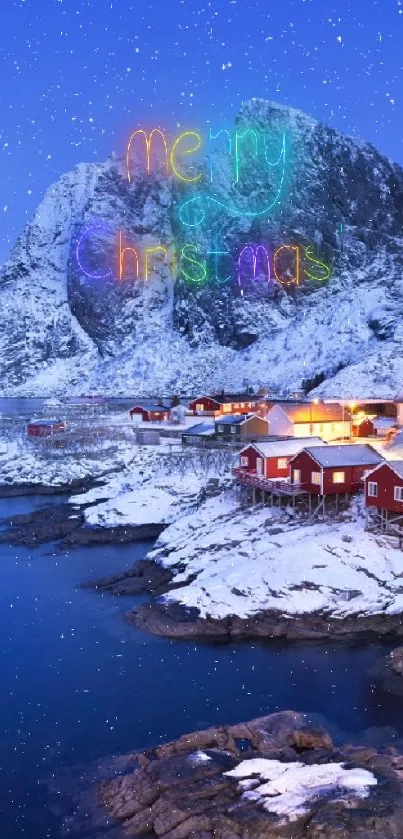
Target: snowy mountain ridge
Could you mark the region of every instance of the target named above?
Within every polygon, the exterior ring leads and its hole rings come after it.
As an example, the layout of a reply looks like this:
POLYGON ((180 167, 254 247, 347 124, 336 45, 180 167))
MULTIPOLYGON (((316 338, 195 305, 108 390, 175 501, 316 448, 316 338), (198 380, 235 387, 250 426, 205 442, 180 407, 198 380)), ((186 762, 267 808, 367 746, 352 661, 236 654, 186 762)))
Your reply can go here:
MULTIPOLYGON (((327 396, 393 396, 403 382, 403 170, 371 146, 342 135, 298 111, 262 100, 246 102, 236 118, 236 128, 254 127, 267 135, 273 159, 282 132, 290 139, 285 194, 267 217, 232 216, 217 209, 193 237, 201 253, 213 250, 218 239, 235 255, 249 242, 266 244, 272 254, 281 244, 294 243, 303 249, 313 245, 318 258, 333 268, 327 283, 303 282, 300 287, 268 284, 262 273, 250 280, 241 296, 237 282, 192 284, 179 274, 174 281, 169 264, 159 261, 148 283, 92 279, 81 272, 76 257, 77 242, 88 227, 102 221, 85 245, 85 261, 95 276, 101 264, 116 265, 116 232, 123 229, 128 242, 143 250, 161 240, 167 246, 185 241, 176 209, 185 195, 181 184, 157 171, 138 174, 128 183, 124 161, 112 158, 101 164, 81 164, 51 187, 17 242, 0 274, 0 298, 3 315, 0 327, 1 393, 28 395, 89 392, 150 394, 240 388, 247 382, 287 392, 305 386, 327 396)), ((269 204, 278 185, 276 169, 258 170, 249 148, 243 156, 244 175, 261 207, 269 204)), ((238 201, 246 207, 245 190, 229 177, 230 154, 223 144, 215 157, 216 188, 222 202, 238 201)))

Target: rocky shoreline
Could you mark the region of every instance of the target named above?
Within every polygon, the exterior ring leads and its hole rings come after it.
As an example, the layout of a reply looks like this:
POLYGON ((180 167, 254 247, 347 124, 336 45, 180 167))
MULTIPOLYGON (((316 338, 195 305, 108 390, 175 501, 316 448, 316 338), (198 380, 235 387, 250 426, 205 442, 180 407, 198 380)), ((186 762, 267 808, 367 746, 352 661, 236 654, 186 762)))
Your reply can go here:
POLYGON ((23 544, 31 548, 47 542, 59 541, 63 546, 70 547, 98 544, 127 543, 140 541, 155 540, 166 527, 160 523, 151 523, 135 525, 119 525, 108 528, 104 527, 88 526, 85 522, 84 511, 87 505, 73 505, 66 503, 61 503, 25 514, 17 514, 4 520, 7 528, 0 533, 0 543, 23 544))
POLYGON ((157 836, 161 839, 282 839, 333 839, 347 836, 351 839, 403 838, 403 755, 394 747, 389 746, 380 751, 370 747, 350 745, 335 746, 326 729, 306 723, 305 716, 288 710, 236 725, 215 727, 185 735, 175 741, 145 752, 116 759, 116 778, 103 780, 99 786, 99 803, 107 810, 110 826, 120 823, 127 837, 157 836))
POLYGON ((279 612, 271 611, 263 612, 246 619, 233 615, 220 620, 211 618, 201 618, 196 609, 188 608, 169 600, 155 600, 148 604, 143 604, 125 615, 127 620, 139 628, 164 637, 189 639, 207 637, 211 638, 286 639, 294 641, 334 639, 341 640, 361 640, 379 637, 385 639, 389 638, 403 637, 403 616, 379 614, 365 617, 353 616, 336 619, 324 614, 312 613, 295 616, 287 616, 279 612))

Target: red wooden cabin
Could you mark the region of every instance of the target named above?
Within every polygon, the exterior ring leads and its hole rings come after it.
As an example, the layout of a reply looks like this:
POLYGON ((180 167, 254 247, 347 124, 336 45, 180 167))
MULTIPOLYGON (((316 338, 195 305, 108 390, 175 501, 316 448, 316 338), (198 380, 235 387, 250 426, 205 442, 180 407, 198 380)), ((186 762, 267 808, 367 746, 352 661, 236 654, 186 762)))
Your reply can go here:
POLYGON ((376 436, 376 434, 373 421, 369 417, 365 417, 360 420, 354 420, 352 426, 352 430, 353 436, 358 437, 362 437, 366 438, 376 436))
POLYGON ((167 406, 150 403, 140 403, 128 411, 131 417, 139 416, 145 422, 160 422, 169 419, 170 414, 170 410, 167 406))
POLYGON ((31 421, 27 426, 27 434, 31 437, 46 437, 65 432, 65 424, 63 421, 49 420, 40 420, 36 421, 31 421))
POLYGON ((324 496, 337 495, 343 493, 353 493, 361 488, 364 475, 384 460, 370 445, 362 444, 351 444, 349 445, 330 445, 322 447, 312 447, 306 448, 291 459, 290 466, 292 483, 300 485, 309 493, 324 496))
POLYGON ((289 464, 292 457, 308 444, 312 444, 316 446, 325 446, 326 444, 319 438, 314 438, 313 437, 300 439, 293 438, 284 440, 276 440, 249 445, 244 447, 239 454, 239 468, 250 474, 260 475, 266 478, 274 479, 277 478, 288 478, 290 473, 289 464))
POLYGON ((374 507, 380 510, 385 510, 395 513, 403 513, 403 461, 385 461, 369 472, 365 479, 365 502, 367 507, 374 507))

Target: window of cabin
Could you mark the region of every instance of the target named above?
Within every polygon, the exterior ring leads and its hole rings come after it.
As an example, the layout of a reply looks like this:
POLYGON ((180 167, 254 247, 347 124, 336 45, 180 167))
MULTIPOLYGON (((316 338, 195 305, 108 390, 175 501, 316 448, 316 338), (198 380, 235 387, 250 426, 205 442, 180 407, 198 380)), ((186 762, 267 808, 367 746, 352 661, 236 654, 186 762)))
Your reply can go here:
POLYGON ((244 467, 249 465, 249 462, 248 457, 244 456, 241 456, 240 461, 241 466, 244 467))
POLYGON ((333 484, 341 484, 345 483, 345 474, 344 470, 339 472, 334 472, 333 475, 333 479, 332 477, 333 484))
POLYGON ((218 426, 218 433, 223 433, 224 431, 224 430, 223 426, 219 425, 221 426, 218 426))
POLYGON ((301 482, 301 470, 299 469, 294 469, 292 470, 293 482, 295 484, 300 484, 301 482))
POLYGON ((245 407, 245 403, 241 402, 243 403, 240 403, 240 408, 244 408, 245 407))
POLYGON ((223 413, 231 413, 232 407, 232 405, 227 403, 225 405, 224 403, 222 407, 223 413))
POLYGON ((278 458, 277 463, 278 470, 279 469, 286 469, 288 465, 288 463, 287 458, 278 458))
POLYGON ((197 403, 196 406, 196 410, 199 411, 204 411, 204 404, 202 403, 197 403))
POLYGON ((321 472, 320 472, 315 471, 311 473, 311 482, 316 485, 320 485, 321 483, 321 472))
POLYGON ((374 497, 374 498, 378 497, 378 483, 376 482, 368 482, 368 496, 370 497, 374 497))
POLYGON ((394 488, 394 500, 399 502, 403 502, 403 487, 398 486, 394 488))
POLYGON ((231 426, 231 434, 235 434, 237 430, 237 426, 231 426))

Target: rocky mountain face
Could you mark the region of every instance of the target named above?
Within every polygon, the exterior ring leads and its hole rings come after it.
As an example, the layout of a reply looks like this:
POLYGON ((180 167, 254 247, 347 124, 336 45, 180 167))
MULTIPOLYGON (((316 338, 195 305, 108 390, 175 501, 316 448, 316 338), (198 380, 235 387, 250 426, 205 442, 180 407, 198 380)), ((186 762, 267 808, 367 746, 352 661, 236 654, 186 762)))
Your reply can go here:
POLYGON ((1 391, 5 394, 38 394, 63 392, 153 393, 242 387, 246 382, 285 391, 301 387, 331 396, 393 395, 403 381, 403 325, 403 170, 372 147, 344 136, 299 112, 262 100, 253 100, 242 107, 233 130, 239 134, 237 158, 234 133, 213 135, 209 154, 208 135, 203 136, 206 158, 181 169, 187 178, 201 176, 196 183, 185 182, 153 165, 153 154, 149 173, 135 165, 128 180, 125 160, 111 159, 102 164, 82 164, 51 187, 12 251, 0 274, 0 298, 3 315, 0 327, 1 391), (252 251, 245 251, 238 271, 239 254, 250 243, 265 245, 269 257, 270 282, 263 249, 256 251, 256 274, 254 278, 252 251), (137 248, 139 267, 131 250, 124 251, 120 278, 119 248, 137 248))

